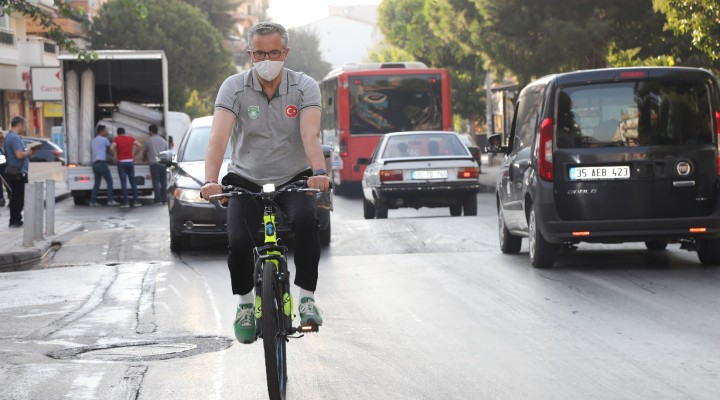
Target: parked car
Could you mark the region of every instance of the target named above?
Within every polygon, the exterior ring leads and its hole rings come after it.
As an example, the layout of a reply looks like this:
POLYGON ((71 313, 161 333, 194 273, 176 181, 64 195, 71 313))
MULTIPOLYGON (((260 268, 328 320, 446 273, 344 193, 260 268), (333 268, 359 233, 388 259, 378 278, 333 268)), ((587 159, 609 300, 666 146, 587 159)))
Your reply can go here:
POLYGON ((60 146, 49 140, 44 138, 28 137, 23 137, 22 140, 26 146, 31 143, 40 143, 39 149, 31 156, 30 161, 36 161, 61 162, 63 166, 67 163, 64 157, 64 152, 60 146))
POLYGON ((458 133, 458 135, 462 141, 468 148, 473 157, 478 164, 479 172, 482 173, 481 149, 476 142, 472 135, 465 133, 458 133))
POLYGON ((479 173, 477 162, 455 132, 430 131, 398 132, 384 135, 376 146, 370 159, 364 158, 358 159, 358 164, 367 165, 362 181, 364 215, 365 219, 380 218, 387 218, 388 210, 404 207, 449 207, 452 216, 477 214, 477 193, 479 189, 478 177, 479 173))
POLYGON ((649 250, 664 250, 668 243, 680 242, 682 249, 696 250, 702 264, 720 264, 720 199, 718 195, 718 135, 720 131, 720 92, 717 81, 710 72, 701 69, 665 67, 638 67, 579 71, 548 76, 530 83, 520 92, 512 128, 506 144, 497 134, 488 138, 488 152, 505 154, 496 187, 500 248, 503 253, 514 254, 519 252, 522 238, 528 237, 530 262, 537 268, 552 267, 559 247, 572 247, 580 242, 610 243, 643 242, 649 250))
MULTIPOLYGON (((172 251, 179 252, 191 248, 191 237, 226 238, 226 224, 227 210, 216 201, 210 202, 200 197, 200 189, 205 179, 205 153, 208 145, 212 120, 212 116, 193 119, 190 128, 180 142, 176 154, 171 150, 160 153, 159 161, 169 167, 168 191, 168 207, 170 223, 170 246, 172 251)), ((332 192, 318 194, 318 212, 320 241, 322 245, 329 245, 331 237, 331 229, 330 212, 332 208, 332 192)), ((290 225, 281 213, 277 216, 276 222, 279 235, 288 239, 292 237, 290 225)), ((226 174, 231 155, 231 145, 226 150, 220 173, 220 178, 226 174)), ((326 159, 330 158, 329 145, 326 151, 326 159)))

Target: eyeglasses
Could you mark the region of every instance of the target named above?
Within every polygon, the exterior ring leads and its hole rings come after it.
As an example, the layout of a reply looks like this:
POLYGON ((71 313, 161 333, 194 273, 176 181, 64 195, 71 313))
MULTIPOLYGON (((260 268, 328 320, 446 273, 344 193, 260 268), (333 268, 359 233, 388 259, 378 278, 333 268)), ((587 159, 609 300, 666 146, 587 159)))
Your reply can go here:
POLYGON ((253 57, 254 59, 259 60, 264 60, 268 55, 271 60, 275 60, 279 59, 281 55, 285 52, 285 49, 281 50, 273 50, 268 52, 262 51, 249 51, 249 52, 253 57))

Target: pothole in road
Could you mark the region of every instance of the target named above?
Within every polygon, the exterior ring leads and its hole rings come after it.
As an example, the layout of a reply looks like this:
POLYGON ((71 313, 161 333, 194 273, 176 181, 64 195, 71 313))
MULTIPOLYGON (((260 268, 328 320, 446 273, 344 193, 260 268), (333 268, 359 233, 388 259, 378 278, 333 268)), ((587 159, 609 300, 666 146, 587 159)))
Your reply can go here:
POLYGON ((225 350, 231 346, 233 342, 231 339, 222 337, 181 337, 172 339, 126 343, 98 346, 90 346, 60 350, 49 353, 49 357, 62 360, 75 359, 101 361, 149 361, 188 357, 200 354, 225 350))

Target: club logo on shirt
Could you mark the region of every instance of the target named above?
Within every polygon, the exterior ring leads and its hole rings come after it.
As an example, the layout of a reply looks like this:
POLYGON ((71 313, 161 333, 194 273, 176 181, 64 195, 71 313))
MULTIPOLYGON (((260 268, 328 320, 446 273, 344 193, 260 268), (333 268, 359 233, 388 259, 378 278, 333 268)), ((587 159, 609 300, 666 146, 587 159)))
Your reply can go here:
POLYGON ((294 105, 288 105, 285 110, 285 115, 289 118, 294 118, 297 116, 298 112, 298 108, 294 105))
POLYGON ((254 120, 258 118, 260 114, 260 111, 259 106, 248 106, 248 115, 250 119, 254 120))

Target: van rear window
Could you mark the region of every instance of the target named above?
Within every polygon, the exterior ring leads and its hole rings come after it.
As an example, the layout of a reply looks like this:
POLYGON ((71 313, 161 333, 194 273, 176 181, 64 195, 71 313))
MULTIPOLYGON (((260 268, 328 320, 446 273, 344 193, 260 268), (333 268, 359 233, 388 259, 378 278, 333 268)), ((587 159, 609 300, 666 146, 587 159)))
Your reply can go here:
POLYGON ((584 148, 595 147, 708 144, 713 142, 713 134, 709 90, 703 82, 674 81, 639 81, 566 87, 560 92, 557 101, 557 116, 556 142, 558 148, 584 148))

